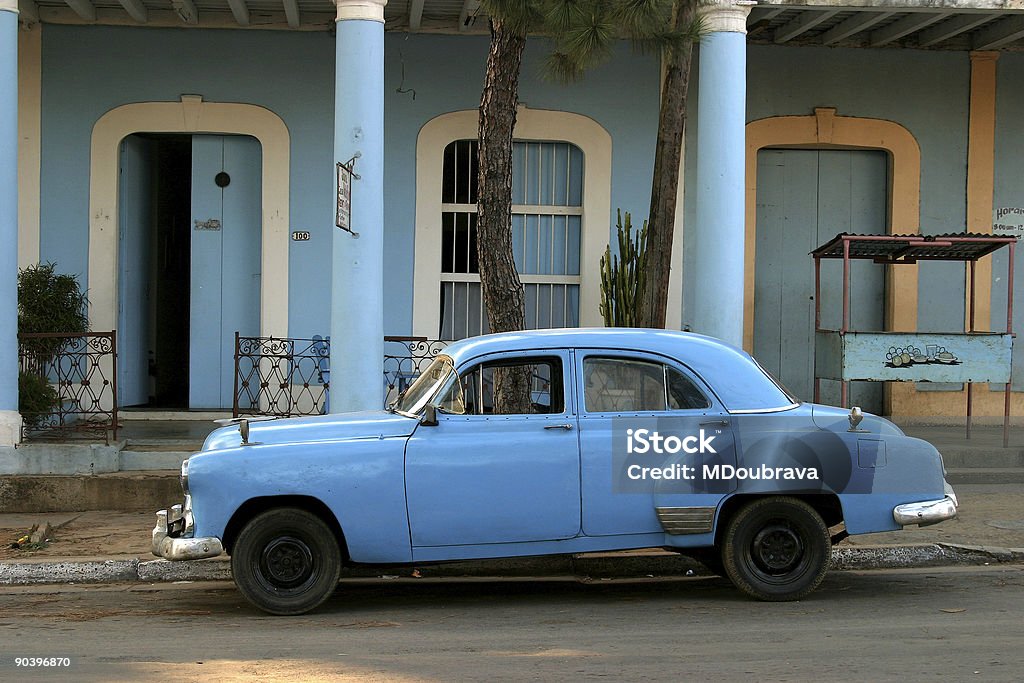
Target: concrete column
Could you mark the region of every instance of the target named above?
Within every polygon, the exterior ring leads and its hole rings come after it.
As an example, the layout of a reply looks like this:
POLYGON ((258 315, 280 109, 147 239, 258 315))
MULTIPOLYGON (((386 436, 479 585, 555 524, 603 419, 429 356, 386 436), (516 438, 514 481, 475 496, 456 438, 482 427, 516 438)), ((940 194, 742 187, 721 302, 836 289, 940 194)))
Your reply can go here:
POLYGON ((18 83, 18 17, 17 0, 0 0, 0 448, 12 446, 20 440, 21 418, 18 411, 17 293, 18 193, 17 157, 18 83))
POLYGON ((696 224, 689 245, 694 251, 694 274, 691 281, 696 289, 693 317, 693 331, 719 338, 742 347, 744 313, 745 151, 746 18, 754 2, 730 0, 704 0, 700 10, 708 32, 700 41, 698 86, 697 173, 696 224))
POLYGON ((335 99, 334 160, 345 163, 357 155, 351 189, 351 233, 334 227, 332 281, 330 411, 334 413, 383 408, 384 395, 383 360, 383 197, 384 7, 387 0, 335 0, 337 10, 335 99))

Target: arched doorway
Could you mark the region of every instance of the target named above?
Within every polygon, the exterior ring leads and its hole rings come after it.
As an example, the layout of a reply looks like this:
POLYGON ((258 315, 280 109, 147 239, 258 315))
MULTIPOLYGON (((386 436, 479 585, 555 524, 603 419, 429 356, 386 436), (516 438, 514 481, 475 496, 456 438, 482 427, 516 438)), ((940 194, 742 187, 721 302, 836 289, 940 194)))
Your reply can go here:
POLYGON ((205 103, 197 96, 185 96, 180 103, 140 103, 116 108, 100 118, 93 130, 91 163, 89 285, 91 323, 94 329, 121 329, 119 356, 124 369, 122 403, 131 405, 150 392, 146 338, 153 338, 152 308, 144 309, 137 295, 143 276, 152 279, 153 273, 141 266, 154 253, 156 232, 126 232, 128 222, 149 210, 140 189, 154 162, 148 156, 146 138, 188 151, 189 182, 188 262, 197 266, 190 275, 189 307, 191 319, 185 337, 175 341, 188 350, 187 361, 179 358, 177 372, 190 375, 188 408, 221 408, 230 407, 231 339, 236 328, 246 334, 287 335, 289 137, 283 121, 272 112, 254 105, 205 103), (135 166, 136 174, 122 172, 126 164, 135 166), (225 216, 231 215, 232 229, 228 231, 225 216))

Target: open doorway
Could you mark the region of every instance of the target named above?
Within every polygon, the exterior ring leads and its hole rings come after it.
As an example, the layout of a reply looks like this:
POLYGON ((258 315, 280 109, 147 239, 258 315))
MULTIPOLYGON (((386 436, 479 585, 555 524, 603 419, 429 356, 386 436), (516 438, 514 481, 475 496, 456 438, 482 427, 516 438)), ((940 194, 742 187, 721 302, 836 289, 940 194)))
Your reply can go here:
POLYGON ((191 251, 190 208, 192 152, 191 136, 135 134, 124 139, 121 151, 120 275, 119 346, 119 401, 122 405, 185 410, 188 406, 188 375, 180 370, 189 365, 189 319, 191 251))
POLYGON ((261 271, 261 149, 258 141, 247 136, 166 134, 137 134, 126 137, 121 144, 120 183, 118 354, 118 392, 120 405, 170 410, 231 408, 233 395, 233 344, 235 331, 251 336, 259 335, 261 271))

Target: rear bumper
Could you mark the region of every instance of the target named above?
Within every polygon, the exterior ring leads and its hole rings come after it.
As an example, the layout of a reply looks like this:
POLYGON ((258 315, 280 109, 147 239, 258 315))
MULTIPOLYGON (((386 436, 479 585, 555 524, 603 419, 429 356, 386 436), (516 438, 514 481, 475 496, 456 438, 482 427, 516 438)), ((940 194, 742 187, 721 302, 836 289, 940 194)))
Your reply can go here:
MULTIPOLYGON (((223 545, 220 539, 215 537, 208 537, 196 538, 180 536, 172 537, 168 535, 168 510, 161 510, 157 513, 157 521, 152 533, 152 553, 156 556, 172 561, 204 559, 221 555, 224 551, 223 545)), ((177 510, 177 515, 180 519, 180 506, 176 506, 177 510)))
POLYGON ((915 525, 925 526, 954 518, 957 514, 957 502, 955 496, 949 495, 940 500, 925 501, 900 505, 895 507, 893 511, 893 516, 896 523, 902 526, 915 525))

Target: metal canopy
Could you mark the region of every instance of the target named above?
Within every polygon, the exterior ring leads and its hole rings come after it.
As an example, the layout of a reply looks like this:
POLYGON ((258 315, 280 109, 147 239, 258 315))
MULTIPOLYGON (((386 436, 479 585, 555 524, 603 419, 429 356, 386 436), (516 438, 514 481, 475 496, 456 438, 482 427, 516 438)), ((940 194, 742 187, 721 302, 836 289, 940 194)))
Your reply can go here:
POLYGON ((975 261, 1007 245, 1017 241, 1016 237, 1001 237, 977 233, 951 233, 939 235, 864 235, 841 233, 810 253, 815 259, 832 258, 869 259, 878 263, 909 264, 924 260, 975 261))
MULTIPOLYGON (((761 0, 747 18, 748 40, 751 44, 779 44, 834 47, 903 48, 950 50, 1024 50, 1024 3, 1014 0, 761 0)), ((18 0, 22 23, 46 23, 207 27, 328 31, 334 27, 335 7, 332 0, 18 0)), ((479 0, 390 0, 385 7, 386 31, 469 34, 488 33, 488 17, 479 0)))

